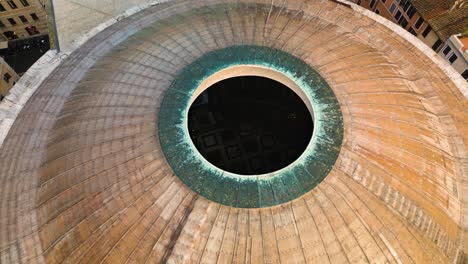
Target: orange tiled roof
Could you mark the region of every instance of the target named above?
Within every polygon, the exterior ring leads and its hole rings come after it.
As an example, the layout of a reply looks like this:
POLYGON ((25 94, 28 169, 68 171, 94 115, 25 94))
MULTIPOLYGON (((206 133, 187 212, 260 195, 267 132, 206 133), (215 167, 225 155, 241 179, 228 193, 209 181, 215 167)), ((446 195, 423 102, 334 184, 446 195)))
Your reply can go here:
POLYGON ((460 1, 442 0, 411 0, 411 2, 421 16, 427 21, 440 37, 444 40, 448 39, 451 35, 460 33, 466 31, 468 28, 468 1, 464 0, 460 1))

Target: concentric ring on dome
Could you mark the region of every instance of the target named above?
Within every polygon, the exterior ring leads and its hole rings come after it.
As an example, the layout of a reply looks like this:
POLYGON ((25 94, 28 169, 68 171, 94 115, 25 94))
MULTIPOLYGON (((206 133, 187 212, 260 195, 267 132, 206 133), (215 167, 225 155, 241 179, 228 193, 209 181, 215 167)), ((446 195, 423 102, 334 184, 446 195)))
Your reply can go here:
POLYGON ((256 46, 233 46, 208 53, 183 69, 176 77, 165 94, 159 113, 158 126, 160 144, 167 160, 174 172, 188 187, 207 199, 229 206, 243 208, 257 208, 278 205, 295 199, 317 186, 328 174, 334 165, 339 154, 343 138, 343 121, 339 104, 332 90, 321 76, 305 62, 287 53, 273 48, 256 46), (211 164, 200 154, 191 141, 187 125, 188 111, 195 97, 212 84, 221 78, 226 78, 227 70, 237 68, 237 73, 243 71, 238 66, 263 68, 265 73, 270 72, 279 73, 264 77, 272 77, 294 90, 304 101, 313 114, 314 124, 314 131, 311 141, 302 155, 294 162, 285 168, 271 173, 254 176, 238 175, 224 171, 211 164))

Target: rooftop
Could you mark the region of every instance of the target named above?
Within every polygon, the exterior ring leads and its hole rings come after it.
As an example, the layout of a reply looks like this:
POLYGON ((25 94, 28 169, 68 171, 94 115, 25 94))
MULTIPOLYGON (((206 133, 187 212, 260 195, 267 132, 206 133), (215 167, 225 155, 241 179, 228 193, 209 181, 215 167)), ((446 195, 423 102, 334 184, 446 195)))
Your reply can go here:
POLYGON ((417 10, 420 15, 429 23, 441 39, 446 40, 452 35, 468 31, 468 4, 466 0, 457 1, 447 0, 411 0, 411 2, 417 10))

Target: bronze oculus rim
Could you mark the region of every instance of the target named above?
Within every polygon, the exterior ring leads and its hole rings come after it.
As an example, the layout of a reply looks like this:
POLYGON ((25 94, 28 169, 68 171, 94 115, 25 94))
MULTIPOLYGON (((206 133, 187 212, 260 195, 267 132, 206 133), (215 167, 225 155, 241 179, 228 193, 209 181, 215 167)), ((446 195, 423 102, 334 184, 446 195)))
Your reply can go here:
POLYGON ((161 147, 166 159, 176 176, 192 190, 209 200, 228 206, 242 208, 257 208, 274 206, 288 202, 297 198, 316 187, 329 173, 337 160, 343 140, 343 122, 341 110, 335 95, 323 78, 310 66, 298 58, 280 50, 261 46, 233 46, 207 53, 183 69, 175 78, 166 92, 160 108, 158 119, 158 130, 161 147), (191 140, 187 126, 188 111, 195 95, 200 93, 200 88, 212 76, 219 72, 234 67, 259 67, 286 76, 294 84, 289 86, 298 94, 309 107, 314 120, 314 132, 308 146, 298 159, 284 168, 267 174, 249 176, 235 174, 219 169, 207 161, 198 151, 191 140))

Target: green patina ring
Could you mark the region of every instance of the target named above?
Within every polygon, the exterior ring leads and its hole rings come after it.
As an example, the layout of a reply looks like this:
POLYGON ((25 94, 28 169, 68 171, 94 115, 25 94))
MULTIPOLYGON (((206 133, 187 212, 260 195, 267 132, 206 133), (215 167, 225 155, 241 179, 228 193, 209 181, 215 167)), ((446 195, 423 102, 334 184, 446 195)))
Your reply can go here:
POLYGON ((166 92, 160 108, 158 125, 159 138, 163 153, 176 176, 191 189, 200 195, 210 200, 229 206, 241 208, 256 208, 274 206, 293 200, 311 190, 316 186, 328 175, 335 163, 339 154, 343 139, 343 123, 341 109, 334 93, 322 77, 311 67, 300 59, 282 51, 268 47, 256 46, 232 46, 207 53, 183 69, 174 80, 166 92), (227 172, 216 167, 207 161, 198 151, 191 140, 187 126, 187 118, 192 96, 202 82, 215 73, 226 68, 243 65, 255 65, 267 68, 284 74, 298 85, 303 91, 309 100, 313 108, 314 124, 314 130, 312 138, 304 153, 294 162, 283 169, 264 175, 252 176, 239 175, 227 172))

